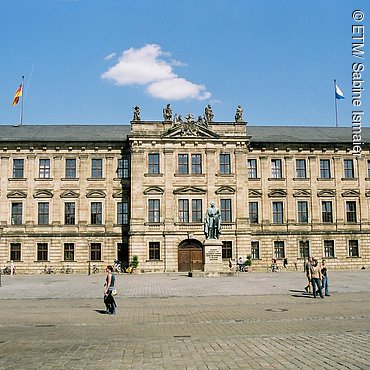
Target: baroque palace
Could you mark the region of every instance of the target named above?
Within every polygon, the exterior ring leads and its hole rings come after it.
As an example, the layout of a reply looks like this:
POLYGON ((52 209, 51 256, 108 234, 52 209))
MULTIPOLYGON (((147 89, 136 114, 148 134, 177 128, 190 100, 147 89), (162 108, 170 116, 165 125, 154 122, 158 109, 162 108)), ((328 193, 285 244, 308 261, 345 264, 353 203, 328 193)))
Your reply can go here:
POLYGON ((90 262, 102 268, 117 258, 127 266, 134 255, 138 255, 140 271, 172 272, 204 269, 204 214, 210 203, 215 202, 221 213, 222 258, 227 271, 228 261, 251 255, 254 269, 265 269, 275 257, 279 264, 286 257, 291 268, 296 262, 300 269, 308 256, 326 259, 330 268, 370 268, 370 129, 362 129, 362 157, 352 155, 352 128, 285 126, 248 126, 238 112, 232 122, 217 122, 209 112, 197 119, 190 113, 184 119, 164 110, 164 121, 145 121, 140 118, 140 109, 136 107, 131 125, 60 125, 0 126, 0 263, 2 268, 13 260, 18 273, 39 273, 47 265, 57 269, 69 267, 76 272, 86 273, 90 262))

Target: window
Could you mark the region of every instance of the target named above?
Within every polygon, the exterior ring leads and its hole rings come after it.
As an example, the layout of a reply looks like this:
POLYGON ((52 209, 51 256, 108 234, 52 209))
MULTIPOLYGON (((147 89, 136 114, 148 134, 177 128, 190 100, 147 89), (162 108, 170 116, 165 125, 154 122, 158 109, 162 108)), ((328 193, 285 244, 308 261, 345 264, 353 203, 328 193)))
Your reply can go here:
POLYGON ((48 244, 46 243, 37 243, 37 261, 48 261, 48 244))
POLYGON ((12 211, 11 224, 14 225, 21 225, 22 223, 22 212, 23 204, 21 203, 12 203, 12 211))
POLYGON ((182 175, 190 173, 189 172, 189 167, 188 158, 188 154, 178 154, 178 174, 182 175))
POLYGON ((149 153, 148 158, 148 165, 149 165, 148 169, 148 173, 151 174, 158 174, 160 173, 159 158, 159 153, 149 153))
POLYGON ((202 159, 201 154, 192 154, 191 157, 192 164, 191 162, 192 170, 191 168, 192 174, 201 174, 202 172, 202 159))
POLYGON ((24 178, 24 160, 22 159, 14 159, 13 162, 13 178, 24 178))
POLYGON ((50 159, 40 159, 39 164, 39 178, 50 178, 50 159))
POLYGON ((64 261, 74 261, 74 243, 64 243, 64 261))
POLYGON ((178 201, 179 211, 179 222, 189 222, 189 200, 187 199, 181 199, 178 201))
POLYGON ((90 260, 93 261, 101 261, 101 243, 91 243, 90 246, 90 260))
POLYGON ((302 241, 299 241, 299 254, 300 258, 308 258, 310 256, 310 252, 309 241, 304 240, 300 240, 302 241))
POLYGON ((21 243, 10 243, 10 260, 17 261, 21 261, 21 243))
POLYGON ((359 257, 359 253, 358 240, 349 240, 349 244, 348 255, 350 257, 359 257))
POLYGON ((260 257, 259 241, 252 241, 251 244, 251 253, 252 259, 259 259, 260 257))
POLYGON ((69 158, 67 159, 66 160, 65 177, 68 178, 76 178, 76 159, 73 159, 69 158))
POLYGON ((283 222, 283 202, 273 202, 273 223, 278 224, 282 224, 283 222))
POLYGON ((345 159, 344 162, 344 178, 354 178, 354 167, 353 160, 351 159, 345 159))
POLYGON ((274 258, 278 259, 282 259, 285 258, 285 252, 284 241, 274 241, 274 258))
POLYGON ((331 223, 333 222, 332 207, 332 202, 330 201, 322 201, 322 222, 331 223))
POLYGON ((274 178, 282 178, 282 166, 281 159, 271 159, 271 177, 274 178))
POLYGON ((324 240, 324 257, 329 258, 334 258, 334 240, 324 240))
POLYGON ((118 161, 117 176, 120 178, 129 178, 129 160, 127 159, 119 159, 118 161))
POLYGON ((228 259, 232 258, 232 241, 222 241, 222 259, 228 259))
POLYGON ((198 199, 193 199, 192 202, 192 222, 202 222, 203 217, 202 204, 202 200, 198 199))
POLYGON ((296 159, 296 178, 305 178, 307 177, 306 168, 306 160, 304 159, 296 159))
POLYGON ((225 175, 227 175, 231 173, 230 160, 230 154, 226 153, 222 153, 221 155, 220 153, 220 174, 225 175))
POLYGON ((39 202, 38 205, 38 224, 41 225, 48 225, 49 223, 49 203, 45 202, 39 202))
POLYGON ((249 202, 249 219, 251 224, 258 224, 258 202, 249 202))
POLYGON ((346 204, 346 218, 347 222, 349 222, 353 223, 357 222, 356 211, 356 201, 347 201, 346 204))
POLYGON ((100 202, 92 202, 91 205, 91 224, 94 225, 101 225, 102 223, 102 203, 100 202))
POLYGON ((92 168, 91 177, 97 179, 97 178, 101 178, 103 177, 102 170, 102 159, 92 159, 92 168))
POLYGON ((257 178, 257 160, 255 159, 248 159, 247 162, 247 170, 248 178, 257 178))
POLYGON ((368 160, 367 165, 368 170, 367 171, 367 178, 370 178, 370 160, 368 160))
POLYGON ((307 223, 308 221, 308 202, 306 201, 298 201, 297 206, 298 222, 301 223, 307 223))
POLYGON ((75 223, 75 203, 73 202, 66 202, 65 205, 65 224, 68 225, 74 225, 75 223))
POLYGON ((149 242, 149 260, 160 260, 160 243, 158 242, 149 242))
POLYGON ((148 200, 149 218, 149 222, 152 223, 156 223, 160 222, 160 200, 156 199, 150 199, 148 200))
POLYGON ((121 202, 117 203, 117 224, 119 225, 123 225, 121 224, 127 225, 129 221, 129 211, 128 202, 121 202))
POLYGON ((325 159, 321 159, 320 162, 320 178, 331 178, 330 165, 330 160, 325 159))
POLYGON ((232 222, 231 202, 231 199, 221 199, 220 203, 221 205, 221 218, 222 222, 232 222))

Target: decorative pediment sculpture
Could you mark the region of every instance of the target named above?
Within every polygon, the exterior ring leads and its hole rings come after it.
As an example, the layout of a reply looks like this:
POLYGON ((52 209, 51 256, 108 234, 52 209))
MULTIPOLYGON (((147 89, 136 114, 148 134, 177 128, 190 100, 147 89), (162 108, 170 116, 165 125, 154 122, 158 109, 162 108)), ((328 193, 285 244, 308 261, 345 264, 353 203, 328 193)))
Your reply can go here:
POLYGON ((320 197, 335 197, 336 193, 336 191, 334 190, 329 189, 325 189, 325 190, 318 191, 317 196, 320 197))
POLYGON ((342 192, 342 197, 359 197, 360 195, 360 191, 358 190, 350 189, 342 192))
POLYGON ((248 196, 251 198, 258 198, 262 197, 262 190, 256 189, 249 189, 248 196))
POLYGON ((220 194, 225 194, 223 195, 231 194, 235 194, 235 189, 229 186, 222 186, 218 188, 215 192, 215 194, 219 195, 220 194))
POLYGON ((52 198, 53 196, 53 195, 52 191, 45 189, 41 189, 43 190, 38 190, 34 193, 33 197, 36 198, 52 198))
POLYGON ((172 192, 176 195, 182 194, 183 195, 201 195, 206 194, 207 191, 203 189, 196 187, 190 186, 186 186, 188 187, 184 187, 177 189, 176 189, 172 192))
POLYGON ((155 195, 160 195, 164 194, 164 190, 161 187, 157 186, 151 186, 147 188, 143 191, 144 195, 154 194, 155 195))
POLYGON ((294 197, 310 197, 311 195, 311 194, 310 190, 302 189, 298 189, 300 190, 296 190, 293 194, 294 197))
POLYGON ((79 193, 75 191, 71 190, 67 190, 63 192, 60 195, 61 198, 77 198, 79 197, 79 193))
POLYGON ((268 195, 270 197, 286 197, 287 194, 285 190, 281 189, 273 189, 275 190, 271 190, 268 195))
POLYGON ((87 198, 105 198, 106 196, 105 192, 100 190, 93 190, 89 191, 86 195, 87 198))
POLYGON ((16 190, 12 191, 7 194, 7 198, 27 198, 27 193, 23 191, 19 190, 16 190))

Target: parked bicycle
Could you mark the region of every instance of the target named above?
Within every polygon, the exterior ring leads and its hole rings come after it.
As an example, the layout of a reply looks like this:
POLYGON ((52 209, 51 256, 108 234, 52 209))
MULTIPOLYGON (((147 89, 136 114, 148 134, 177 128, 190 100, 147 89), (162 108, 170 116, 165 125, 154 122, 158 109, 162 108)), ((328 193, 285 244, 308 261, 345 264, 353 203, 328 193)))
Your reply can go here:
POLYGON ((272 265, 267 268, 267 272, 279 272, 281 271, 278 265, 273 263, 272 265))
POLYGON ((73 272, 72 268, 71 268, 67 266, 65 269, 64 265, 60 270, 61 275, 62 274, 66 273, 64 274, 72 274, 73 272))
POLYGON ((41 274, 55 274, 56 272, 52 267, 48 267, 46 264, 44 268, 41 272, 41 274))
POLYGON ((2 270, 2 274, 5 275, 9 275, 11 274, 11 270, 9 266, 5 266, 2 270))
POLYGON ((99 268, 94 264, 92 268, 92 273, 95 274, 99 273, 99 268))

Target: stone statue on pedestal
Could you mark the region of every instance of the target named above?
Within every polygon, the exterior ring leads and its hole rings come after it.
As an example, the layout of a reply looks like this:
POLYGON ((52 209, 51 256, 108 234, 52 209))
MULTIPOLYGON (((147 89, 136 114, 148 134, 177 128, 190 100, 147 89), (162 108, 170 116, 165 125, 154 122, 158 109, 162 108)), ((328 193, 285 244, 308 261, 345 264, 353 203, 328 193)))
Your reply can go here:
POLYGON ((221 215, 219 210, 216 206, 214 202, 211 202, 210 207, 207 209, 205 217, 204 232, 207 240, 208 239, 219 239, 219 237, 221 233, 221 215))

